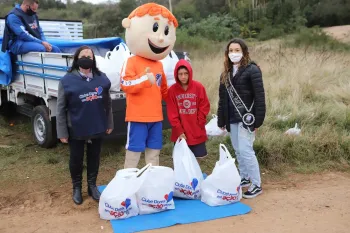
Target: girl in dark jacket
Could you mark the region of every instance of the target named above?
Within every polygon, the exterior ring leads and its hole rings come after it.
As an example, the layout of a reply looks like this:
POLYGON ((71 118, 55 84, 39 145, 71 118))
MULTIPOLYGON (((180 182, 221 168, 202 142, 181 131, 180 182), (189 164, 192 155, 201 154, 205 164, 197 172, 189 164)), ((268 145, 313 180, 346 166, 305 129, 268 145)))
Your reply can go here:
POLYGON ((99 201, 100 194, 96 186, 96 181, 99 169, 101 145, 103 135, 112 133, 113 127, 113 121, 111 105, 111 100, 109 92, 111 83, 105 74, 99 71, 96 66, 96 60, 93 52, 88 46, 82 46, 75 53, 71 70, 59 81, 57 104, 57 133, 58 137, 62 143, 69 143, 70 151, 70 158, 69 165, 73 186, 73 200, 77 205, 83 202, 81 190, 82 188, 82 180, 84 148, 87 143, 87 173, 88 193, 94 200, 99 201))
POLYGON ((245 187, 249 186, 248 190, 243 195, 244 198, 253 198, 262 193, 260 173, 259 165, 253 148, 253 144, 255 139, 255 129, 259 128, 263 123, 266 112, 265 96, 261 70, 255 63, 251 62, 249 55, 248 48, 244 41, 240 39, 233 39, 228 43, 225 53, 224 69, 220 79, 218 113, 218 127, 225 129, 230 133, 231 140, 239 165, 241 179, 241 186, 245 187))

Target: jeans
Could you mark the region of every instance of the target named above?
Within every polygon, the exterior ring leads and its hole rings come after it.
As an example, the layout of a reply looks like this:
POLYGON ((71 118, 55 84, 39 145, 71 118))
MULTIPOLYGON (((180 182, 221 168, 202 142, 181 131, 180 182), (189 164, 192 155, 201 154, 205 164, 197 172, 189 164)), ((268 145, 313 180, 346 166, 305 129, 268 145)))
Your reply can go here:
MULTIPOLYGON (((31 52, 46 52, 45 46, 40 43, 34 42, 16 41, 11 47, 10 49, 12 53, 17 55, 21 54, 25 54, 31 52)), ((59 48, 57 46, 53 45, 52 46, 52 53, 59 53, 61 52, 59 48)))
POLYGON ((250 179, 252 184, 261 187, 261 181, 259 165, 253 148, 253 144, 255 139, 255 132, 251 133, 246 129, 244 128, 242 123, 230 124, 231 129, 230 136, 233 148, 234 148, 237 160, 238 160, 238 166, 240 173, 241 178, 250 179))

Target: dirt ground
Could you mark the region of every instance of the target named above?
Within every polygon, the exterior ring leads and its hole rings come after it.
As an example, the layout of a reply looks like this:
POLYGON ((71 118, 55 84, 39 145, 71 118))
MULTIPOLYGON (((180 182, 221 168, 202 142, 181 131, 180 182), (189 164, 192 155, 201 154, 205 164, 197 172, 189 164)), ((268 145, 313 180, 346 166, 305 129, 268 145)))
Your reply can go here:
POLYGON ((350 25, 346 25, 342 26, 338 26, 330 27, 324 29, 326 33, 334 37, 334 38, 344 42, 350 42, 350 25))
MULTIPOLYGON (((0 233, 94 233, 99 232, 112 233, 110 222, 99 219, 98 204, 88 197, 84 191, 84 203, 80 206, 75 206, 71 198, 71 186, 69 181, 67 169, 63 169, 63 164, 67 164, 67 157, 57 159, 57 154, 64 156, 60 148, 50 152, 38 149, 31 144, 25 145, 22 142, 23 150, 29 154, 19 156, 16 150, 10 151, 12 155, 5 155, 2 159, 9 168, 0 167, 0 233), (36 158, 32 155, 37 152, 36 158), (20 171, 15 172, 15 168, 20 171), (26 176, 31 173, 31 177, 26 176), (11 180, 15 181, 12 185, 11 180)), ((350 233, 350 173, 342 173, 328 172, 308 175, 294 174, 287 175, 282 178, 270 177, 264 177, 263 183, 264 193, 255 199, 241 201, 252 207, 252 212, 245 215, 186 225, 180 225, 147 232, 178 233, 200 233, 227 232, 268 233, 292 233, 296 232, 315 233, 350 233)), ((324 29, 336 38, 350 43, 350 26, 343 26, 324 29)), ((102 183, 110 179, 109 175, 115 172, 115 163, 108 167, 108 158, 105 158, 104 168, 105 174, 102 174, 102 183)), ((2 132, 0 149, 8 145, 16 145, 8 132, 2 132)), ((15 134, 17 141, 29 141, 22 134, 15 134)), ((26 128, 20 127, 16 130, 30 134, 26 128)), ((114 161, 114 157, 109 158, 114 161)))
MULTIPOLYGON (((246 215, 187 225, 180 225, 148 232, 174 233, 181 232, 193 233, 198 232, 205 233, 220 232, 281 233, 285 232, 330 233, 344 233, 349 232, 350 224, 350 173, 323 173, 311 175, 289 175, 278 182, 266 179, 264 187, 264 194, 255 199, 242 201, 252 207, 252 212, 246 215)), ((0 232, 7 233, 58 233, 73 232, 77 233, 102 232, 112 232, 109 221, 100 220, 98 214, 98 205, 84 194, 84 203, 80 206, 75 206, 71 199, 71 190, 69 185, 58 186, 47 189, 41 189, 39 183, 28 183, 21 187, 8 187, 8 189, 2 189, 2 197, 8 197, 0 201, 0 232)))

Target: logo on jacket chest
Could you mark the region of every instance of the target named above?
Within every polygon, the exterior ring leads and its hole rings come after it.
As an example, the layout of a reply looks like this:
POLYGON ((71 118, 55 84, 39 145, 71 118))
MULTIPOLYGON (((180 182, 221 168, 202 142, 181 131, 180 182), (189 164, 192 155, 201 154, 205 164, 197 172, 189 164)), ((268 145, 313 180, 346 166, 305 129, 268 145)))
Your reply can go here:
POLYGON ((158 73, 158 75, 157 73, 155 77, 156 79, 157 85, 160 86, 161 86, 162 74, 158 73))
POLYGON ((35 21, 31 24, 29 24, 30 28, 34 30, 38 28, 38 26, 37 21, 35 21))
POLYGON ((80 95, 79 96, 79 97, 81 101, 82 102, 86 102, 93 101, 98 99, 102 99, 104 97, 101 95, 103 91, 103 88, 100 86, 94 89, 95 91, 90 92, 80 95))

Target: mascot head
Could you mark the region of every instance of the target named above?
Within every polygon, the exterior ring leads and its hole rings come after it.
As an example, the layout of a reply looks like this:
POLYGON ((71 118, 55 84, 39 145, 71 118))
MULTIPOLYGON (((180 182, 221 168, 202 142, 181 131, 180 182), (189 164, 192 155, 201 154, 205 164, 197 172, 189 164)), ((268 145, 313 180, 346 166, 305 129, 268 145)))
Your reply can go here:
POLYGON ((175 17, 166 7, 153 3, 147 3, 136 8, 127 18, 123 19, 122 24, 126 31, 125 33, 126 43, 132 54, 152 60, 161 60, 169 54, 173 48, 176 40, 176 30, 178 23, 175 17))

